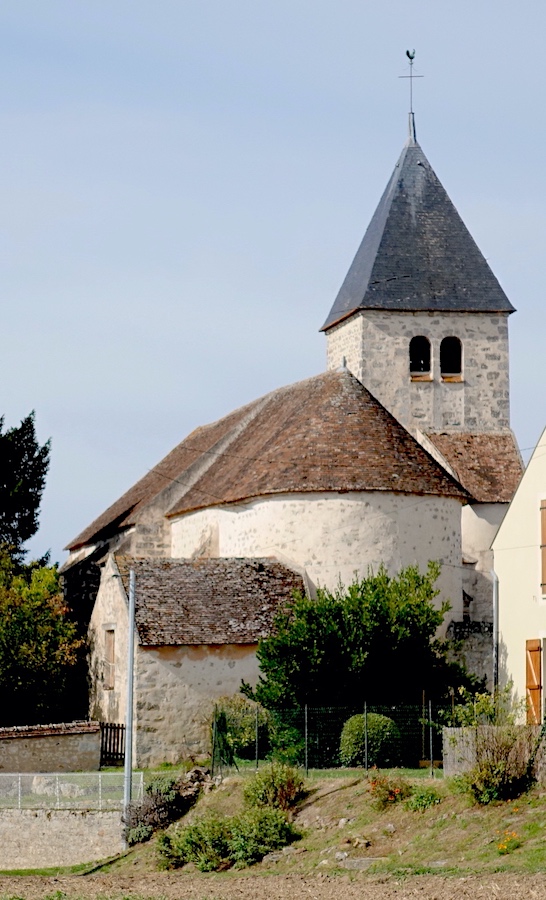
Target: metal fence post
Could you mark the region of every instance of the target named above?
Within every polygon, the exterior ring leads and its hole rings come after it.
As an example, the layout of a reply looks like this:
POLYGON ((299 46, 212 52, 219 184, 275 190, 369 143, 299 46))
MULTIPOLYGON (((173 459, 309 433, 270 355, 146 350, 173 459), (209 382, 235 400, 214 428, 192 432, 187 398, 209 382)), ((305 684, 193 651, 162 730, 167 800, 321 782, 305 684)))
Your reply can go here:
POLYGON ((212 739, 212 752, 211 773, 211 777, 214 778, 215 768, 216 744, 216 722, 217 708, 215 705, 213 716, 212 739))
POLYGON ((102 774, 100 771, 98 774, 99 800, 99 810, 102 810, 102 774))
POLYGON ((305 768, 306 776, 308 776, 309 767, 308 764, 308 709, 307 704, 305 704, 304 711, 304 719, 305 741, 305 768))
POLYGON ((365 700, 364 705, 364 752, 365 770, 367 774, 368 768, 368 738, 367 715, 367 703, 365 700))
POLYGON ((19 774, 18 777, 18 808, 20 811, 21 807, 21 797, 22 793, 21 778, 21 774, 19 774))
POLYGON ((59 777, 57 774, 55 777, 56 804, 56 807, 59 808, 60 806, 59 782, 59 777))
POLYGON ((259 764, 259 716, 258 705, 256 705, 255 718, 255 755, 256 771, 258 770, 259 764))
POLYGON ((433 736, 432 713, 432 702, 429 698, 429 740, 430 760, 431 774, 431 778, 434 778, 434 770, 433 747, 433 736))

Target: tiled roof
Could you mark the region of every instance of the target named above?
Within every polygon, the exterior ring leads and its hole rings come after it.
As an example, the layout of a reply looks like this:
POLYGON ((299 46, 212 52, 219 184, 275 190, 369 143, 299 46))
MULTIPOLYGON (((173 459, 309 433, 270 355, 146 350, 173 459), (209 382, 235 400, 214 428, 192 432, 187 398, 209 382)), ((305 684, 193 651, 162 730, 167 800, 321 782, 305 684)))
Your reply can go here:
POLYGON ((359 309, 373 309, 407 311, 436 311, 513 312, 513 308, 496 278, 449 198, 418 143, 410 139, 401 155, 323 328, 325 330, 359 309))
POLYGON ((135 569, 135 614, 140 644, 149 646, 170 645, 196 645, 251 644, 270 633, 274 616, 278 608, 289 600, 294 590, 304 591, 302 576, 272 558, 178 559, 135 559, 117 554, 115 558, 127 592, 129 567, 135 569))
POLYGON ((66 549, 73 551, 85 544, 96 542, 109 537, 114 533, 130 526, 134 523, 139 511, 175 480, 180 480, 183 488, 185 478, 189 485, 193 465, 203 460, 211 459, 217 445, 239 425, 259 401, 240 408, 214 423, 197 428, 179 444, 156 466, 152 469, 67 545, 66 549))
POLYGON ((69 723, 13 726, 0 728, 0 740, 18 738, 27 738, 70 735, 73 734, 94 733, 100 730, 100 723, 95 721, 79 720, 69 723))
POLYGON ((347 369, 323 374, 276 391, 268 396, 238 436, 169 512, 171 516, 199 508, 272 494, 298 492, 394 491, 400 493, 431 494, 455 497, 464 501, 469 498, 461 487, 347 369))
POLYGON ((93 543, 133 524, 141 510, 171 485, 176 491, 167 507, 172 515, 190 510, 268 494, 319 491, 393 491, 405 493, 436 494, 468 499, 464 490, 413 438, 403 427, 348 371, 326 373, 275 391, 232 413, 219 421, 196 430, 77 537, 67 548, 74 550, 86 543, 93 543))
POLYGON ((461 483, 477 502, 510 502, 515 492, 523 471, 522 461, 514 437, 511 433, 427 433, 428 437, 456 473, 461 483))

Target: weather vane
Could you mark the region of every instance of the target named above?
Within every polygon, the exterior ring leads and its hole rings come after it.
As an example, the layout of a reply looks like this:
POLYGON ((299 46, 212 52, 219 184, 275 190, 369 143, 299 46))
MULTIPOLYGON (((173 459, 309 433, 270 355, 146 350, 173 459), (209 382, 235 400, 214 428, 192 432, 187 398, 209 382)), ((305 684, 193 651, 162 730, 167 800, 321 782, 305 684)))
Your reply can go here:
POLYGON ((413 67, 415 55, 415 49, 411 51, 409 50, 406 51, 406 55, 409 61, 410 74, 405 76, 398 76, 401 78, 409 78, 410 84, 410 114, 413 114, 413 78, 420 78, 425 76, 419 75, 414 75, 413 71, 413 67))

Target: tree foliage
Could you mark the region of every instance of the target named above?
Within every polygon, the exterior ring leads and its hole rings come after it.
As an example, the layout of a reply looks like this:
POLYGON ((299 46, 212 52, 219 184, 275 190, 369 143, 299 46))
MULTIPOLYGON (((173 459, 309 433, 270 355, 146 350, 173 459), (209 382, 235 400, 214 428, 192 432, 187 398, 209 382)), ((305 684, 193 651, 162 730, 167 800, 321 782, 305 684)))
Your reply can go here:
POLYGON ((470 685, 470 679, 461 667, 449 659, 450 643, 435 636, 449 608, 448 602, 436 607, 433 601, 439 592, 434 586, 441 570, 437 563, 430 562, 426 573, 422 574, 417 567, 410 566, 392 578, 382 566, 378 572, 335 591, 319 588, 316 599, 310 599, 297 592, 288 606, 276 615, 272 635, 261 640, 257 652, 261 673, 256 689, 243 683, 242 691, 269 709, 307 704, 318 706, 348 706, 361 704, 365 700, 371 703, 420 702, 423 689, 432 697, 443 697, 450 686, 470 685))
POLYGON ((65 697, 83 642, 77 635, 76 626, 67 617, 59 586, 59 579, 56 567, 39 566, 17 567, 7 552, 3 550, 0 554, 0 686, 2 694, 0 709, 0 725, 36 724, 62 720, 66 708, 65 697))
POLYGON ((36 437, 34 418, 34 413, 30 413, 19 426, 3 431, 4 420, 0 417, 0 545, 6 547, 14 560, 21 562, 25 553, 23 546, 38 530, 38 514, 49 462, 50 442, 40 446, 36 437))

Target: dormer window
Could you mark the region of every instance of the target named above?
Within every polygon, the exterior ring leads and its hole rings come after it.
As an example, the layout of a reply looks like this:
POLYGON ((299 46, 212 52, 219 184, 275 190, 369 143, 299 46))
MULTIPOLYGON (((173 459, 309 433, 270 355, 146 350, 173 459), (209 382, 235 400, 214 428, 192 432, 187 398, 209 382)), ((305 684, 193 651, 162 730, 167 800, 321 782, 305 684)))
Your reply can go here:
POLYGON ((410 376, 412 381, 431 381, 431 346, 428 337, 422 336, 416 336, 411 339, 409 348, 410 376))
POLYGON ((457 337, 451 336, 443 339, 440 346, 440 369, 442 381, 449 382, 458 382, 462 381, 462 343, 457 337))

